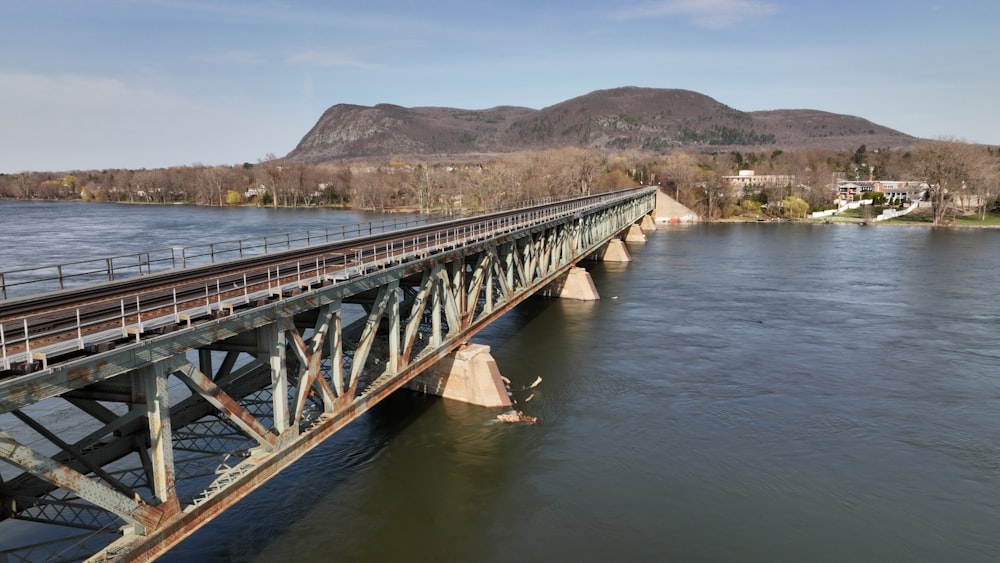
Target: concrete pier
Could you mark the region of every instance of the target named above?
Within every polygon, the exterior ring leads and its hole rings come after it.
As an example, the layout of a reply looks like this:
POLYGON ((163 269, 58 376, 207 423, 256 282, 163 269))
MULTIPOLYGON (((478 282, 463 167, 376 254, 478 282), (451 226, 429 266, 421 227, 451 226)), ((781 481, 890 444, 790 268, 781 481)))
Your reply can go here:
POLYGON ((510 407, 512 403, 502 379, 496 362, 490 353, 490 346, 478 344, 467 344, 454 353, 443 359, 407 384, 407 388, 449 399, 486 407, 510 407))
POLYGON ((625 241, 628 242, 646 242, 647 238, 642 229, 638 224, 632 224, 629 228, 626 234, 625 241))
POLYGON ((597 259, 606 262, 629 262, 633 260, 623 240, 615 238, 611 240, 602 251, 597 254, 597 259))
POLYGON ((599 300, 600 298, 589 272, 582 268, 576 267, 572 267, 568 272, 542 290, 541 295, 547 297, 554 297, 564 299, 582 300, 587 301, 599 300))
POLYGON ((644 215, 640 224, 640 228, 645 232, 651 232, 657 229, 654 219, 649 215, 644 215))

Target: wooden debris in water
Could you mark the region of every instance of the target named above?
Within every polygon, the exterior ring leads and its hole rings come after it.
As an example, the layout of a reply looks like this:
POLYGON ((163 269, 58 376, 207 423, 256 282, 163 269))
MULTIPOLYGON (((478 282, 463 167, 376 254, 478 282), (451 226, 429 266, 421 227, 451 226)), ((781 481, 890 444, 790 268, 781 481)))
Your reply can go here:
POLYGON ((520 411, 511 410, 497 415, 497 419, 502 422, 509 423, 525 423, 534 424, 537 422, 537 418, 532 416, 527 415, 520 411))

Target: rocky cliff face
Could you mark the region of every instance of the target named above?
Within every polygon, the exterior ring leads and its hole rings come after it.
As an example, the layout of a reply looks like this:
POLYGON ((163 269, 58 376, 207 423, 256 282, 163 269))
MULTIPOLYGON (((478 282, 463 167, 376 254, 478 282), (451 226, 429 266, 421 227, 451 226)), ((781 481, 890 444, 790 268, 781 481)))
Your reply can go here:
POLYGON ((509 106, 480 110, 433 107, 406 108, 383 103, 373 107, 339 104, 329 108, 287 157, 306 162, 397 155, 452 155, 505 152, 573 146, 658 152, 686 149, 721 151, 754 148, 821 148, 852 149, 859 146, 894 147, 911 145, 918 139, 858 117, 811 110, 738 111, 696 91, 627 87, 598 91, 539 110, 509 106))

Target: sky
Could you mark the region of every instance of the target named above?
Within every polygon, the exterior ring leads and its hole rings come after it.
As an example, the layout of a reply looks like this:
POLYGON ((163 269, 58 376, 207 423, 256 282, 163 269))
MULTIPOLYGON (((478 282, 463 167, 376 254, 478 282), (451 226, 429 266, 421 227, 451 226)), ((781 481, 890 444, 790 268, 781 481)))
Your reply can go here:
POLYGON ((597 90, 627 86, 694 90, 741 111, 806 108, 859 116, 912 135, 1000 145, 1000 2, 989 0, 421 0, 0 0, 0 173, 230 164, 258 161, 290 152, 329 106, 341 103, 485 109, 503 104, 540 109, 597 90))

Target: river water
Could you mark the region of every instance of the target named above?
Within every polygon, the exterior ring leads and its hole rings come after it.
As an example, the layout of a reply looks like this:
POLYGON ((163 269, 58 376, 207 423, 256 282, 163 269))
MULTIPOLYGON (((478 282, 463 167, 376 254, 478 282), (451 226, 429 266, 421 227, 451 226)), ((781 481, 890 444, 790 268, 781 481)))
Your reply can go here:
MULTIPOLYGON (((634 260, 628 264, 585 263, 602 297, 597 303, 531 299, 479 334, 474 341, 490 345, 502 372, 519 389, 542 377, 537 388, 516 393, 525 412, 540 419, 536 426, 501 425, 490 410, 407 393, 393 396, 166 555, 164 561, 624 561, 1000 561, 1000 307, 995 280, 1000 268, 1000 231, 787 224, 711 224, 660 228, 643 244, 629 244, 634 260)), ((345 211, 229 209, 0 202, 0 270, 27 265, 88 240, 86 251, 100 254, 280 232, 382 218, 345 211)))

